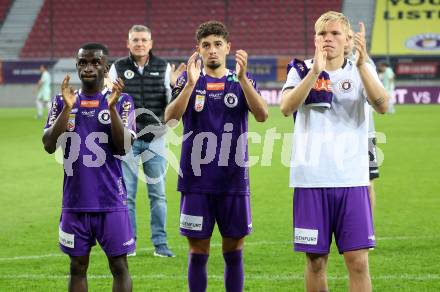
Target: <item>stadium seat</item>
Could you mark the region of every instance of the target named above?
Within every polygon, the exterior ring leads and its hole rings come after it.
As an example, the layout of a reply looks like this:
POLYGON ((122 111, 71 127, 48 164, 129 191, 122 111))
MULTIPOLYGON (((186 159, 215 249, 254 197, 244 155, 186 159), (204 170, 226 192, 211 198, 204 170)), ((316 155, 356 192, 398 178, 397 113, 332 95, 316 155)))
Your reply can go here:
MULTIPOLYGON (((155 54, 163 56, 188 56, 195 48, 194 32, 200 23, 209 20, 217 20, 227 23, 234 49, 240 48, 248 50, 252 55, 291 55, 304 54, 313 52, 314 22, 319 15, 328 10, 341 10, 342 1, 311 0, 306 2, 292 0, 284 1, 262 0, 258 1, 252 0, 230 1, 220 0, 198 1, 181 1, 167 0, 155 1, 133 0, 124 1, 112 0, 91 1, 87 0, 61 0, 53 1, 45 0, 43 6, 20 54, 22 58, 43 57, 71 57, 74 50, 83 43, 90 41, 101 41, 109 47, 112 57, 127 55, 126 42, 128 29, 134 24, 145 24, 151 28, 155 54), (52 3, 52 21, 50 21, 51 10, 50 3, 52 3), (55 45, 51 48, 51 36, 55 45)), ((4 6, 0 5, 0 17, 4 6)), ((10 4, 11 0, 1 1, 10 4)))

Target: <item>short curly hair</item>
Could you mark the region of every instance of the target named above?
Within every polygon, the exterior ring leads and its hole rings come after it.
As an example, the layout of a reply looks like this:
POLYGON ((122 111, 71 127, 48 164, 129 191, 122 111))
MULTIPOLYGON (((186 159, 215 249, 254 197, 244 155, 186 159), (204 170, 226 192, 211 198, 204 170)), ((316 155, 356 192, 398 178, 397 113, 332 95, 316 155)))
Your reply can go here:
POLYGON ((222 23, 218 21, 209 21, 201 24, 199 26, 196 32, 196 36, 195 36, 197 43, 199 43, 201 39, 211 35, 214 35, 222 37, 227 41, 229 41, 229 33, 225 25, 222 23))

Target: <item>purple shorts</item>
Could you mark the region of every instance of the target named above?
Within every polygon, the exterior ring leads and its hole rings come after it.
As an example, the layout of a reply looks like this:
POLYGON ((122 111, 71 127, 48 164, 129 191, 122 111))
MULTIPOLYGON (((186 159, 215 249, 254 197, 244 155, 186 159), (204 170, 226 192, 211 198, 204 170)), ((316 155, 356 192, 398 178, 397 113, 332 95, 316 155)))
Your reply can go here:
POLYGON ((295 188, 293 205, 294 211, 294 249, 301 252, 321 254, 329 254, 332 240, 332 235, 334 234, 339 253, 356 250, 370 248, 375 246, 375 238, 368 189, 367 185, 359 187, 321 188, 295 188))
POLYGON ((222 237, 233 238, 242 238, 252 232, 252 225, 250 205, 250 196, 236 195, 220 195, 204 194, 182 193, 180 207, 180 233, 185 236, 193 238, 205 239, 211 237, 214 227, 216 221, 222 237))
POLYGON ((96 245, 96 239, 108 257, 113 257, 128 253, 135 250, 135 241, 132 234, 131 226, 129 220, 128 211, 116 211, 114 212, 100 212, 80 213, 62 212, 59 227, 59 241, 61 250, 65 253, 71 256, 84 256, 89 254, 92 246, 96 245))

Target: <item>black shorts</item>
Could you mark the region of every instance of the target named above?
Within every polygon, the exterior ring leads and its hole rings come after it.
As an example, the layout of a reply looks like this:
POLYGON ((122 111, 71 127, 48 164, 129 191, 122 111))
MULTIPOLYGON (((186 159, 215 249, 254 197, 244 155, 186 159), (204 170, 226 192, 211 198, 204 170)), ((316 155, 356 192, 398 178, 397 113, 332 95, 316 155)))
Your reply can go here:
POLYGON ((369 164, 369 175, 370 181, 375 179, 379 177, 379 170, 377 160, 376 141, 376 137, 369 137, 368 140, 368 144, 369 164))

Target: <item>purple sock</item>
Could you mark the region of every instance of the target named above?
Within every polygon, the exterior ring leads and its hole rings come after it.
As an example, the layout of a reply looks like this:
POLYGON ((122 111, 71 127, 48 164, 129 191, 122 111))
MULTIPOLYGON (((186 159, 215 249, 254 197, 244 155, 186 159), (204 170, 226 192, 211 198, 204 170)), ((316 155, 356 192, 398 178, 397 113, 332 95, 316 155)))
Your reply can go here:
POLYGON ((227 292, 239 292, 243 291, 244 279, 243 259, 242 254, 242 250, 236 250, 236 251, 224 253, 223 255, 225 262, 225 270, 224 274, 225 286, 227 292))
POLYGON ((208 259, 209 255, 205 254, 199 254, 189 253, 188 270, 188 283, 190 292, 205 292, 207 287, 207 277, 206 266, 208 259))

